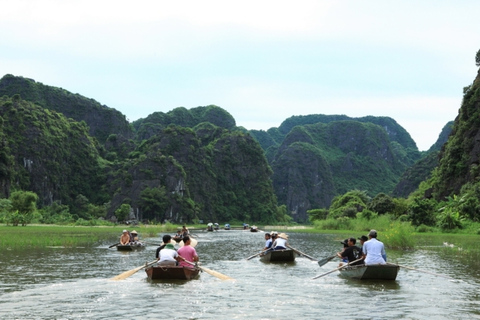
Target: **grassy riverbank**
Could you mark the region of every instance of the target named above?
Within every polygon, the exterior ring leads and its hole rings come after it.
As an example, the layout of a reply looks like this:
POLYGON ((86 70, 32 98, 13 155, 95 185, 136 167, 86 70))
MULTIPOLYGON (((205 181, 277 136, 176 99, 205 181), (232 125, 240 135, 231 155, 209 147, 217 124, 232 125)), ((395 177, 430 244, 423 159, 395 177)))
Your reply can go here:
MULTIPOLYGON (((0 226, 0 248, 5 249, 42 248, 52 246, 71 247, 95 245, 100 241, 119 237, 126 226, 93 227, 73 226, 39 225, 29 225, 24 227, 0 226)), ((146 225, 142 226, 128 227, 127 229, 131 231, 134 229, 139 233, 141 237, 154 237, 161 233, 167 232, 172 233, 176 230, 177 226, 171 225, 154 226, 146 225)))

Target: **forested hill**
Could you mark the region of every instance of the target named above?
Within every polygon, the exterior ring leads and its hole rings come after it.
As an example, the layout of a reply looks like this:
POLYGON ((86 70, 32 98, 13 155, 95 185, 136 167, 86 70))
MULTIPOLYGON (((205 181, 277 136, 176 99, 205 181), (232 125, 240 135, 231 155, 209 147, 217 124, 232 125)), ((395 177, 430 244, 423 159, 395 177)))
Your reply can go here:
POLYGON ((0 97, 5 95, 10 97, 17 94, 24 100, 29 101, 44 108, 64 114, 66 117, 71 118, 79 122, 84 120, 88 125, 89 129, 89 133, 103 143, 109 135, 113 133, 122 135, 128 139, 131 138, 133 133, 126 118, 121 112, 103 105, 92 99, 87 98, 78 94, 74 94, 61 88, 45 85, 32 79, 7 74, 0 79, 0 97))
MULTIPOLYGON (((480 69, 473 83, 464 89, 464 94, 461 107, 459 113, 454 122, 452 133, 444 147, 441 151, 439 165, 434 175, 432 193, 435 198, 439 200, 452 195, 469 194, 478 201, 480 197, 480 186, 478 181, 480 180, 480 73, 480 69)), ((476 217, 480 216, 479 212, 476 217)))
POLYGON ((287 213, 298 221, 305 221, 307 209, 328 207, 333 197, 353 189, 365 190, 372 196, 380 192, 391 193, 404 171, 422 156, 408 133, 392 119, 387 117, 374 117, 350 118, 346 116, 313 115, 290 117, 280 127, 264 131, 247 130, 236 126, 235 120, 226 110, 214 105, 189 109, 176 108, 166 113, 157 112, 129 124, 121 113, 92 100, 59 88, 46 86, 31 79, 6 75, 0 81, 0 105, 2 148, 0 154, 0 192, 6 198, 13 187, 35 192, 40 196, 40 206, 68 205, 70 212, 81 218, 104 217, 126 214, 140 219, 160 221, 181 221, 207 220, 222 222, 284 222, 289 220, 287 213))
POLYGON ((274 172, 274 183, 275 191, 280 203, 285 203, 289 211, 297 221, 303 221, 307 219, 306 211, 313 208, 324 208, 329 206, 333 197, 354 189, 363 190, 372 196, 380 192, 391 193, 405 170, 422 156, 407 131, 393 119, 386 117, 373 117, 351 118, 344 115, 309 115, 307 116, 293 116, 284 121, 279 128, 272 128, 267 131, 251 130, 250 132, 260 143, 274 172))

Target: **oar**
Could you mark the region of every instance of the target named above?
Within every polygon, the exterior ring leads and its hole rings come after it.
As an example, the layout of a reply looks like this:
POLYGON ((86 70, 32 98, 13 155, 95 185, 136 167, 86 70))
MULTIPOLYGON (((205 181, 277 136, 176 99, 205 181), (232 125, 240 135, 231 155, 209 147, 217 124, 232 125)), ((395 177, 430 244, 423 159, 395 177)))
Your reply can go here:
POLYGON ((198 265, 189 261, 185 261, 185 262, 194 266, 205 272, 222 280, 234 280, 234 279, 226 275, 222 274, 218 272, 198 265))
POLYGON ((344 268, 348 266, 349 266, 349 265, 362 260, 364 258, 359 258, 361 259, 358 259, 343 265, 343 266, 340 267, 330 271, 317 276, 311 279, 316 279, 324 276, 336 271, 344 268))
POLYGON ((266 251, 262 251, 258 253, 251 256, 245 259, 248 260, 249 260, 263 253, 264 252, 266 251))
POLYGON ((431 272, 418 269, 411 267, 396 264, 390 263, 386 263, 389 265, 398 266, 407 269, 414 270, 416 271, 425 273, 441 277, 449 279, 453 279, 453 278, 443 275, 438 274, 431 272))
POLYGON ((318 261, 318 260, 298 250, 294 248, 289 245, 286 246, 291 249, 297 253, 297 254, 302 255, 309 259, 313 261, 318 261))
POLYGON ((116 246, 120 244, 121 243, 118 243, 114 244, 108 247, 109 248, 111 248, 116 246))
POLYGON ((110 279, 113 280, 123 280, 129 277, 134 274, 140 270, 149 266, 157 262, 157 260, 154 260, 154 261, 147 263, 144 264, 146 265, 143 265, 134 269, 127 271, 112 278, 110 279))
POLYGON ((333 255, 335 256, 328 257, 318 261, 318 265, 321 266, 325 265, 327 263, 333 259, 333 258, 337 257, 337 255, 333 255))

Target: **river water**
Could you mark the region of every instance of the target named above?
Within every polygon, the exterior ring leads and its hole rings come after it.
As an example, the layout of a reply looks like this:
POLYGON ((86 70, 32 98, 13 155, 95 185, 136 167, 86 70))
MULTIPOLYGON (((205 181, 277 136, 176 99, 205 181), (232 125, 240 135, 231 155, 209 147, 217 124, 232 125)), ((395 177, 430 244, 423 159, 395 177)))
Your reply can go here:
MULTIPOLYGON (((417 269, 452 277, 452 280, 418 271, 401 268, 396 281, 362 281, 342 278, 337 271, 315 280, 311 278, 339 267, 337 258, 322 266, 304 257, 298 257, 294 263, 284 264, 263 263, 256 257, 247 262, 246 258, 256 253, 264 245, 263 232, 254 233, 247 231, 194 232, 198 241, 197 250, 203 266, 236 279, 224 281, 204 272, 194 281, 149 282, 143 269, 123 281, 114 281, 109 279, 154 259, 156 247, 152 245, 140 252, 121 252, 107 248, 118 239, 89 248, 52 248, 18 252, 3 250, 0 260, 1 273, 0 284, 0 319, 340 319, 480 319, 480 269, 477 262, 456 260, 447 250, 458 250, 458 248, 444 248, 442 243, 407 252, 388 250, 389 261, 417 269)), ((340 235, 291 233, 289 240, 291 246, 315 258, 324 258, 332 255, 341 248, 340 235)), ((161 236, 147 239, 150 243, 161 243, 161 236)))

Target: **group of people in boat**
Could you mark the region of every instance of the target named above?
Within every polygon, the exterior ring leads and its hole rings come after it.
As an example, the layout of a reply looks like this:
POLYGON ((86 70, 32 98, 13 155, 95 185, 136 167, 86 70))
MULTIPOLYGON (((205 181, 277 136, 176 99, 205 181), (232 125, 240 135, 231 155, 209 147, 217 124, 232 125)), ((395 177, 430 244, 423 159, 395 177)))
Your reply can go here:
POLYGON ((174 244, 171 243, 172 237, 169 235, 164 235, 162 239, 163 240, 163 244, 157 248, 156 253, 157 265, 166 267, 177 266, 192 268, 195 263, 199 261, 198 255, 194 247, 191 246, 191 240, 189 235, 183 236, 183 240, 184 245, 176 251, 174 244))
POLYGON ((342 250, 336 254, 342 261, 340 264, 341 267, 344 263, 348 263, 352 265, 367 264, 365 265, 380 264, 386 264, 387 259, 384 244, 377 239, 377 230, 371 230, 367 236, 363 235, 357 239, 360 240, 361 247, 356 246, 356 239, 353 237, 346 239, 341 242, 344 246, 342 250))
POLYGON ((284 233, 277 234, 279 233, 275 231, 273 231, 269 233, 265 233, 265 246, 263 249, 263 254, 265 254, 269 251, 276 250, 285 250, 288 246, 288 235, 284 233))
POLYGON ((181 229, 177 230, 177 232, 175 236, 174 235, 174 240, 178 242, 182 240, 183 240, 183 238, 190 235, 189 230, 184 224, 181 229))
POLYGON ((124 229, 121 236, 120 237, 120 242, 119 240, 120 245, 124 246, 125 245, 137 245, 141 244, 139 241, 138 234, 135 230, 131 231, 131 232, 125 229, 124 229))

